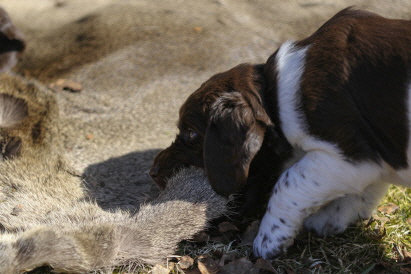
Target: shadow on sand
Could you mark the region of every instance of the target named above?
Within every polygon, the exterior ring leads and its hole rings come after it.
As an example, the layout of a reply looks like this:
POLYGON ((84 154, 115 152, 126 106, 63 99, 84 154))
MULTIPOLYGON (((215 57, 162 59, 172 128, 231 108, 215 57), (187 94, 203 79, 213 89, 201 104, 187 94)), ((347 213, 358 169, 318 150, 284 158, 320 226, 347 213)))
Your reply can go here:
POLYGON ((105 161, 88 166, 82 176, 85 183, 87 193, 105 210, 120 209, 134 210, 138 209, 141 203, 156 197, 158 193, 158 189, 147 173, 155 156, 160 150, 154 149, 152 150, 140 151, 127 154, 119 157, 111 158, 105 161))

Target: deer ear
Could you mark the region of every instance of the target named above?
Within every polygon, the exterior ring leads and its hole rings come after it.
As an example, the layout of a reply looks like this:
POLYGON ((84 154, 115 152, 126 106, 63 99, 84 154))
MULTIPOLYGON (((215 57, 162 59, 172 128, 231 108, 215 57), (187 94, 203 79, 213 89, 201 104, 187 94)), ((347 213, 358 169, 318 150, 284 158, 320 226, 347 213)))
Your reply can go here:
MULTIPOLYGON (((5 94, 0 94, 0 129, 3 130, 2 134, 8 135, 8 130, 12 129, 19 125, 28 115, 28 110, 26 102, 24 99, 17 98, 11 95, 5 94)), ((0 145, 0 159, 2 160, 16 156, 20 155, 22 142, 20 137, 13 136, 6 136, 2 141, 0 145)))
POLYGON ((28 111, 27 105, 25 100, 6 94, 0 94, 0 128, 11 128, 18 125, 23 119, 27 117, 28 111))
POLYGON ((251 161, 259 150, 263 142, 265 129, 255 116, 255 112, 251 106, 246 102, 241 94, 237 92, 231 92, 223 95, 217 99, 211 107, 208 125, 205 136, 204 145, 204 158, 205 170, 211 185, 216 192, 222 195, 229 195, 239 190, 246 182, 251 161))
POLYGON ((21 140, 19 137, 15 137, 10 139, 6 141, 8 142, 4 142, 4 144, 0 144, 1 153, 0 154, 0 159, 3 160, 19 156, 21 152, 22 141, 21 140))

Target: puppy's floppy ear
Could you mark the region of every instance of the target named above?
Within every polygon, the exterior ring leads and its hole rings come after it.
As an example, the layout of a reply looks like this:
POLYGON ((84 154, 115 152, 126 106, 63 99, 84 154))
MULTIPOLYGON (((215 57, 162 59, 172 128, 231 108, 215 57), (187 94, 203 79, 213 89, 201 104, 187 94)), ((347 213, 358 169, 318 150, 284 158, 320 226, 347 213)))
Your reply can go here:
POLYGON ((209 116, 210 118, 205 136, 204 145, 204 158, 205 170, 209 180, 214 190, 218 193, 224 195, 228 195, 233 193, 240 189, 246 182, 248 175, 249 167, 252 160, 260 148, 263 142, 265 130, 264 125, 256 114, 256 109, 251 106, 239 92, 226 93, 217 99, 211 107, 209 116))

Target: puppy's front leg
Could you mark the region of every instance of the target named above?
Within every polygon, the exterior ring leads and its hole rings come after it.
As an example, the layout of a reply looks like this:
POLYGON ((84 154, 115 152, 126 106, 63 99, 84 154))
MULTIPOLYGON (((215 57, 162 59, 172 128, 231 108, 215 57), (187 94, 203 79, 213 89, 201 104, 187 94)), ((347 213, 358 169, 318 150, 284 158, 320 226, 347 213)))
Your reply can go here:
POLYGON ((344 159, 338 154, 330 153, 323 151, 313 151, 308 153, 299 161, 282 174, 273 190, 272 195, 269 202, 267 211, 261 223, 258 234, 254 242, 254 252, 256 256, 260 256, 267 259, 274 257, 285 251, 293 242, 296 235, 299 231, 305 218, 314 212, 320 207, 329 202, 339 197, 349 194, 359 193, 368 185, 376 181, 382 174, 382 167, 376 163, 370 162, 350 162, 344 159))

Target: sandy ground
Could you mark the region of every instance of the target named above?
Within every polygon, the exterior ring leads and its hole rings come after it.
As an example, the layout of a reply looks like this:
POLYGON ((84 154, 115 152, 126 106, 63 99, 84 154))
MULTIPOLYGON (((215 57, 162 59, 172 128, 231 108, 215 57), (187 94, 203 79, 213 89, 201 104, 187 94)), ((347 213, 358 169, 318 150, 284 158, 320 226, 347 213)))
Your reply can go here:
POLYGON ((17 26, 24 32, 28 47, 16 70, 28 77, 35 77, 47 85, 61 78, 73 80, 83 85, 82 92, 59 91, 58 96, 62 121, 62 136, 67 154, 77 169, 88 178, 96 178, 95 196, 106 196, 104 207, 131 206, 122 203, 121 197, 125 195, 136 198, 134 206, 151 193, 153 186, 146 172, 159 149, 167 147, 174 138, 179 107, 188 95, 213 74, 230 68, 240 63, 262 63, 284 40, 304 38, 309 35, 331 16, 343 8, 353 5, 393 18, 411 18, 411 0, 380 1, 376 0, 289 0, 190 0, 161 1, 157 0, 35 0, 1 0, 0 5, 6 9, 17 26))

